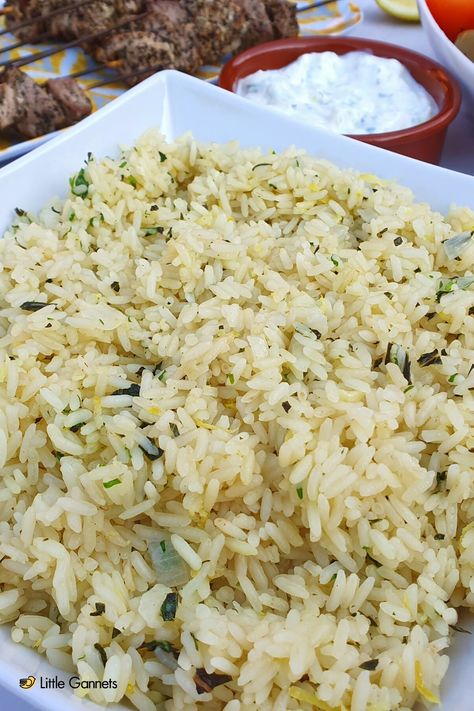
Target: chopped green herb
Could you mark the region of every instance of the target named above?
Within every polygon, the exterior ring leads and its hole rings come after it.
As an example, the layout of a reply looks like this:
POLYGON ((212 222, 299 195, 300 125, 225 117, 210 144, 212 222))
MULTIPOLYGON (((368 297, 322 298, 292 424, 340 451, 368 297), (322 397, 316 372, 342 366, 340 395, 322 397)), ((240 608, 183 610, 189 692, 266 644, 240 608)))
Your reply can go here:
POLYGON ((454 373, 453 375, 449 376, 448 381, 450 383, 454 383, 458 375, 458 373, 454 373))
POLYGON ((269 166, 272 164, 270 163, 260 163, 253 166, 252 171, 255 171, 258 167, 269 166))
POLYGON ((232 386, 235 382, 235 379, 233 373, 230 373, 228 377, 229 382, 232 386))
POLYGON ((394 239, 394 245, 397 246, 401 245, 403 241, 402 237, 399 236, 394 239))
POLYGON ((52 452, 56 459, 59 461, 65 456, 64 453, 57 451, 53 450, 53 452, 52 452))
POLYGON ((288 401, 284 401, 282 404, 282 406, 285 412, 288 413, 291 408, 291 406, 289 402, 288 401))
POLYGON ((199 648, 199 644, 198 641, 196 637, 192 632, 191 635, 193 639, 195 647, 195 648, 198 652, 199 648))
POLYGON ((165 599, 161 607, 161 615, 164 621, 172 621, 175 619, 178 603, 178 592, 172 592, 167 594, 165 599))
POLYGON ((436 349, 431 352, 423 354, 418 358, 417 363, 422 367, 426 367, 432 365, 442 365, 442 360, 439 354, 438 349, 436 349))
POLYGON ((114 627, 112 629, 112 639, 114 639, 121 634, 121 630, 118 629, 114 627))
POLYGON ((158 233, 162 235, 164 231, 164 227, 158 226, 156 227, 144 228, 144 236, 149 236, 154 235, 158 233))
POLYGON ((163 370, 159 373, 158 378, 159 380, 164 382, 166 379, 166 370, 163 370))
POLYGON ((410 385, 404 389, 404 394, 408 393, 409 392, 413 389, 414 389, 414 385, 412 384, 410 385))
POLYGON ((384 292, 384 295, 390 300, 394 299, 393 298, 393 294, 390 292, 384 292))
POLYGON ((51 207, 51 210, 55 213, 59 215, 61 214, 61 211, 56 209, 53 207, 51 207))
POLYGON ((360 668, 364 670, 372 671, 376 669, 378 665, 379 661, 378 659, 374 659, 364 662, 358 666, 360 668))
POLYGON ((335 255, 331 255, 330 260, 331 258, 331 262, 335 265, 334 266, 338 267, 340 266, 340 262, 339 258, 335 255))
POLYGON ((77 432, 85 423, 83 422, 81 422, 74 425, 69 428, 71 432, 77 432))
POLYGON ((104 603, 100 602, 96 602, 98 603, 95 603, 95 612, 90 613, 90 616, 96 617, 102 615, 105 611, 106 608, 104 603))
POLYGON ((119 166, 120 169, 122 169, 126 167, 127 165, 127 161, 123 161, 119 166))
POLYGON ((439 303, 441 299, 444 295, 449 293, 453 291, 453 290, 456 285, 458 289, 465 290, 474 283, 474 276, 469 276, 465 277, 453 277, 449 279, 442 279, 440 280, 436 294, 436 301, 439 303))
POLYGON ((134 176, 130 175, 122 178, 122 181, 130 185, 135 188, 137 187, 137 180, 134 176))
POLYGON ((118 389, 112 393, 113 396, 120 395, 129 395, 133 397, 138 397, 140 393, 140 385, 133 382, 128 388, 124 388, 118 389))
POLYGON ((170 423, 170 429, 174 437, 176 437, 180 436, 180 432, 177 425, 174 423, 170 423))
POLYGON ((69 214, 69 218, 68 218, 71 222, 75 220, 76 216, 75 212, 72 212, 69 214))
POLYGON ((16 207, 15 208, 15 213, 20 217, 26 216, 27 215, 26 211, 20 208, 16 207))
POLYGON ((301 501, 303 498, 303 488, 301 487, 297 487, 296 490, 298 497, 301 501))
POLYGON ((160 162, 162 163, 167 160, 167 155, 160 151, 159 152, 160 162))
POLYGON ((47 302, 26 301, 19 306, 23 310, 31 312, 35 312, 40 310, 44 308, 49 305, 47 302))
POLYGON ((139 443, 139 447, 150 461, 155 461, 161 458, 164 454, 164 450, 158 447, 148 440, 147 446, 146 447, 139 443))
POLYGON ((166 542, 165 540, 161 540, 159 545, 160 545, 161 550, 164 552, 166 552, 166 542))
POLYGON ((157 204, 153 204, 152 206, 151 204, 150 211, 154 212, 152 211, 158 211, 159 207, 157 204))
POLYGON ((105 489, 109 489, 121 483, 121 481, 119 478, 115 478, 115 479, 105 482, 103 482, 103 486, 105 489))
POLYGON ((94 647, 98 652, 102 662, 104 668, 107 662, 107 655, 104 648, 98 643, 94 643, 94 647))
POLYGON ((269 187, 270 187, 275 190, 279 189, 277 187, 277 185, 276 187, 273 183, 269 183, 269 187))
POLYGON ((399 367, 408 383, 411 384, 411 364, 408 355, 402 347, 393 343, 388 343, 385 359, 385 364, 393 363, 399 367))
POLYGON ((76 175, 71 177, 69 181, 72 194, 78 197, 85 199, 88 195, 90 183, 86 177, 84 168, 82 168, 76 175))
POLYGON ((193 679, 195 683, 197 692, 198 694, 209 693, 215 688, 232 680, 231 676, 225 674, 209 673, 203 668, 198 668, 193 679))
POLYGON ((115 281, 111 283, 111 287, 113 291, 118 292, 120 291, 120 285, 118 281, 115 281))
POLYGON ((442 487, 442 484, 446 482, 447 478, 447 472, 445 471, 443 472, 437 472, 436 475, 436 481, 435 492, 440 491, 442 487))
POLYGON ((434 539, 437 540, 443 540, 445 539, 445 535, 440 533, 438 533, 434 535, 434 539))

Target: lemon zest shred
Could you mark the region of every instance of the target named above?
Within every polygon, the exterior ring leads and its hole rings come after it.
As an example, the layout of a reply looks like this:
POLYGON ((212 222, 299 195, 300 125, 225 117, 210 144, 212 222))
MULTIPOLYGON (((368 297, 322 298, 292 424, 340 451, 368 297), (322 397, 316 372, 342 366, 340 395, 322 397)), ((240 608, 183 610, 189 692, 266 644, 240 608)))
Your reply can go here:
POLYGON ((217 426, 208 423, 196 418, 194 421, 197 426, 211 431, 216 430, 218 430, 223 429, 217 426))
POLYGON ((33 647, 35 649, 39 648, 39 645, 40 647, 42 641, 40 637, 39 639, 38 639, 34 642, 33 647))
POLYGON ((126 694, 131 694, 135 692, 136 688, 135 684, 131 682, 127 683, 126 694))
POLYGON ((344 711, 343 707, 332 707, 327 704, 316 696, 315 694, 308 692, 301 688, 295 686, 291 686, 289 690, 290 695, 293 699, 307 703, 311 704, 321 711, 344 711))
POLYGON ((315 191, 316 191, 320 188, 319 187, 317 183, 310 183, 308 186, 309 189, 315 191))
POLYGON ((150 414, 158 415, 162 413, 161 409, 155 406, 153 406, 149 408, 148 407, 147 412, 150 414))
POLYGON ((424 686, 424 682, 421 667, 421 663, 418 659, 415 663, 415 675, 416 687, 418 691, 424 699, 431 703, 436 704, 440 704, 440 699, 433 693, 424 686))
POLYGON ((0 383, 1 383, 5 382, 6 378, 7 368, 5 364, 1 364, 3 365, 0 365, 0 383))

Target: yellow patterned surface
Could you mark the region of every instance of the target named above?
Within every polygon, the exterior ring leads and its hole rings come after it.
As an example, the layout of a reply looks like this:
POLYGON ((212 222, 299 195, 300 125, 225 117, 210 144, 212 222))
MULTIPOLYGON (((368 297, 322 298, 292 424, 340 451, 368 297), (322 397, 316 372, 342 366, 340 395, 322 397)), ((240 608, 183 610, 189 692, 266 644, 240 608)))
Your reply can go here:
MULTIPOLYGON (((320 8, 299 12, 300 31, 304 35, 339 34, 361 21, 362 12, 357 5, 347 0, 336 0, 332 3, 320 8)), ((40 82, 50 78, 67 75, 93 67, 95 63, 79 49, 67 49, 50 57, 30 64, 23 69, 40 82)), ((115 75, 112 71, 106 70, 99 73, 91 73, 77 81, 88 91, 95 111, 127 90, 120 82, 112 83, 99 89, 90 89, 96 83, 108 77, 113 79, 115 75)), ((61 45, 49 44, 27 45, 17 49, 8 50, 9 46, 16 42, 16 38, 11 34, 0 35, 0 63, 34 54, 61 45)), ((26 142, 15 142, 8 138, 0 135, 0 162, 16 157, 44 142, 45 136, 26 142)), ((206 66, 201 69, 197 76, 206 80, 214 80, 219 74, 220 66, 206 66)), ((301 8, 311 3, 290 0, 301 8)), ((0 25, 3 30, 3 18, 0 25)), ((0 8, 4 1, 0 0, 0 8)))

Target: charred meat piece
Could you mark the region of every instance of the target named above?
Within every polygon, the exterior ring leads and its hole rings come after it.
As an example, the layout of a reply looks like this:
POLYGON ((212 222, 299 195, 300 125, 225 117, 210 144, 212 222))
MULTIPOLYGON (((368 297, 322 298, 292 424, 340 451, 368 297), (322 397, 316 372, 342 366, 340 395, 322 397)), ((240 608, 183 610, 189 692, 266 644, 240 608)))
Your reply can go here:
POLYGON ((57 105, 46 89, 38 84, 26 74, 15 68, 7 68, 2 76, 2 83, 7 85, 13 90, 15 95, 16 115, 12 127, 22 136, 26 138, 32 138, 49 133, 65 125, 65 117, 62 111, 57 105))
POLYGON ((72 13, 67 13, 54 17, 51 21, 51 34, 58 39, 70 40, 108 29, 121 20, 140 13, 145 9, 145 0, 99 0, 83 7, 72 13))
POLYGON ((277 39, 298 36, 299 32, 298 22, 296 12, 296 4, 289 3, 287 0, 264 0, 266 10, 272 24, 274 39, 277 39))
POLYGON ((252 46, 272 40, 274 37, 272 23, 267 13, 263 0, 237 0, 239 4, 245 13, 246 27, 242 33, 240 45, 238 49, 242 51, 252 46))
POLYGON ((195 40, 195 31, 194 24, 188 21, 188 14, 184 6, 176 0, 150 0, 150 14, 145 18, 133 24, 132 29, 137 29, 148 32, 152 32, 161 41, 169 43, 173 49, 175 57, 173 68, 189 73, 195 72, 204 61, 195 40))
MULTIPOLYGON (((152 33, 140 31, 129 31, 112 35, 105 46, 97 49, 96 54, 97 61, 106 62, 121 59, 122 63, 119 71, 124 76, 132 72, 138 72, 147 67, 151 68, 150 75, 161 69, 171 68, 175 66, 175 55, 170 44, 161 40, 152 33)), ((132 84, 142 81, 148 74, 144 72, 130 82, 132 84)))
POLYGON ((221 3, 214 0, 186 0, 185 6, 188 13, 189 21, 194 24, 195 32, 195 40, 206 63, 218 62, 223 56, 238 49, 242 34, 246 32, 248 20, 242 6, 235 0, 227 0, 221 3))
POLYGON ((15 121, 17 113, 17 110, 14 90, 8 83, 2 83, 0 86, 0 131, 4 131, 10 128, 15 121))
POLYGON ((62 77, 55 79, 50 79, 47 83, 47 89, 64 114, 67 125, 73 124, 90 115, 92 109, 92 105, 90 100, 78 83, 73 79, 69 77, 62 77))

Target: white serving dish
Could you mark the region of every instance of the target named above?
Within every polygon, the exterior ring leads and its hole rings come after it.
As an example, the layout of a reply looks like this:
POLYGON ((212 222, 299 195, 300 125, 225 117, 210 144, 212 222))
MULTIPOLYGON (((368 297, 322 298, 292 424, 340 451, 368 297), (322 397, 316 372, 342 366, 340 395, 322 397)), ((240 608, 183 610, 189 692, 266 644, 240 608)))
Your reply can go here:
MULTIPOLYGON (((261 107, 207 83, 172 71, 166 71, 156 75, 128 92, 98 112, 41 147, 0 170, 0 236, 11 221, 15 207, 38 210, 52 195, 65 195, 69 176, 80 167, 89 150, 99 157, 116 154, 118 144, 131 144, 147 129, 157 126, 170 140, 190 130, 199 140, 221 142, 238 139, 242 145, 282 150, 293 144, 340 165, 398 180, 412 188, 419 199, 427 201, 441 211, 446 211, 452 203, 474 207, 474 177, 452 171, 404 157, 349 138, 311 127, 294 119, 261 107)), ((18 678, 31 675, 68 677, 52 668, 37 654, 11 641, 8 628, 0 628, 0 709, 15 710, 2 704, 2 687, 18 695, 22 702, 28 702, 27 708, 49 711, 98 711, 100 706, 75 698, 70 691, 40 689, 38 683, 28 691, 19 689, 18 678)), ((474 636, 456 634, 451 654, 453 660, 442 690, 445 711, 473 711, 474 677, 471 670, 474 659, 474 636)), ((463 619, 461 624, 474 630, 473 619, 463 619)), ((122 705, 114 708, 126 710, 122 705)))
POLYGON ((456 46, 447 36, 440 27, 431 13, 426 0, 418 0, 419 13, 422 24, 434 53, 439 62, 455 76, 462 85, 464 98, 469 104, 474 116, 474 62, 470 61, 456 46))

